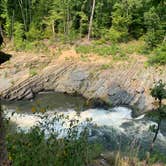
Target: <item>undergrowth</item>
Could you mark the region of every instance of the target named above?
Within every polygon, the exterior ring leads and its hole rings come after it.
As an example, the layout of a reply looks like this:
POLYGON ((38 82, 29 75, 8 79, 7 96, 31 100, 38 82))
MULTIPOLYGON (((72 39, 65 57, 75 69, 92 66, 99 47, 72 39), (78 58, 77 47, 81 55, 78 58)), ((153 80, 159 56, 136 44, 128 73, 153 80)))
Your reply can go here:
POLYGON ((91 162, 93 158, 97 157, 101 151, 101 147, 98 143, 93 143, 89 144, 88 139, 88 134, 89 132, 88 125, 91 122, 87 120, 87 125, 80 129, 80 124, 78 120, 69 120, 67 116, 55 114, 51 116, 51 120, 47 114, 43 115, 36 115, 43 119, 38 125, 32 128, 27 132, 21 130, 13 132, 7 134, 7 144, 9 155, 9 157, 13 164, 13 166, 18 166, 22 165, 29 166, 31 165, 36 166, 40 165, 41 166, 51 165, 62 166, 82 166, 86 165, 91 162), (64 127, 58 131, 55 128, 54 124, 58 124, 64 127), (64 133, 64 135, 60 137, 60 133, 64 133))
POLYGON ((158 65, 166 65, 166 42, 163 43, 163 44, 153 51, 152 56, 150 56, 149 61, 150 66, 152 64, 153 65, 157 64, 158 65))
POLYGON ((127 60, 129 59, 128 55, 136 53, 137 54, 141 54, 141 53, 143 46, 144 43, 141 41, 134 41, 127 43, 110 43, 106 43, 102 41, 98 40, 100 41, 93 41, 91 44, 87 45, 77 45, 75 48, 76 52, 82 54, 90 54, 92 53, 100 56, 107 57, 112 56, 114 60, 127 60))

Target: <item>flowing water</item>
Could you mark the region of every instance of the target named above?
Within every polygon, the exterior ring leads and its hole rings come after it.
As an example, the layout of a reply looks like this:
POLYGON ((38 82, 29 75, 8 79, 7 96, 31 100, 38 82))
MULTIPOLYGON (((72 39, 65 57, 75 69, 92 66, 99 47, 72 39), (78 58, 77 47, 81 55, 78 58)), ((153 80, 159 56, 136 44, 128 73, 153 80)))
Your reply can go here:
MULTIPOLYGON (((128 108, 124 107, 116 107, 108 109, 100 108, 87 108, 85 99, 79 96, 69 96, 64 94, 54 93, 44 93, 36 96, 36 98, 32 101, 22 101, 3 103, 3 107, 5 108, 5 113, 16 126, 26 131, 30 128, 38 123, 42 119, 31 112, 38 108, 40 112, 44 107, 47 111, 47 114, 51 117, 54 112, 62 113, 69 116, 69 119, 78 118, 81 125, 88 118, 92 118, 92 122, 96 125, 92 129, 89 138, 91 140, 96 140, 100 142, 108 149, 115 149, 113 150, 121 149, 125 149, 128 147, 138 146, 145 150, 148 149, 153 138, 154 134, 149 131, 149 126, 157 124, 143 115, 136 117, 132 117, 132 110, 128 108)), ((155 144, 155 148, 162 153, 166 153, 166 122, 163 121, 160 133, 155 144)), ((58 123, 54 123, 54 128, 58 131, 60 136, 62 137, 67 133, 60 133, 63 126, 58 123)))

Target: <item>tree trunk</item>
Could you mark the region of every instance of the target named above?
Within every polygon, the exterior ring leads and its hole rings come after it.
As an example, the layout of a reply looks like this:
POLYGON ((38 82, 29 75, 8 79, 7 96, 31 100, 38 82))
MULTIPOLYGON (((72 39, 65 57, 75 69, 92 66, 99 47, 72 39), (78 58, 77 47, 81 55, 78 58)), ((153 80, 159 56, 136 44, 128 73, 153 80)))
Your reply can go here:
POLYGON ((26 21, 26 17, 24 13, 23 5, 23 1, 22 0, 18 0, 18 1, 20 8, 22 16, 24 27, 24 28, 27 33, 27 26, 26 21))
POLYGON ((4 42, 4 40, 2 28, 0 23, 0 48, 1 46, 4 42))
POLYGON ((10 165, 9 160, 8 162, 7 148, 6 150, 5 139, 5 130, 3 122, 3 118, 1 104, 0 107, 0 166, 6 166, 10 165))
POLYGON ((153 150, 154 144, 157 138, 159 131, 161 123, 161 119, 160 119, 157 125, 158 125, 156 130, 155 135, 151 144, 150 150, 150 154, 153 150))
POLYGON ((4 38, 3 33, 2 27, 0 23, 0 34, 2 37, 3 38, 4 38))
POLYGON ((31 9, 32 11, 31 7, 32 5, 31 4, 31 0, 27 1, 29 2, 29 24, 31 24, 32 18, 32 14, 31 9))
POLYGON ((67 9, 66 14, 67 14, 66 18, 67 16, 66 21, 66 34, 68 35, 69 34, 70 26, 70 5, 69 7, 70 3, 69 0, 67 2, 67 7, 66 11, 67 9))
POLYGON ((63 5, 63 18, 64 30, 64 34, 66 37, 66 10, 65 3, 66 5, 65 0, 62 1, 63 5))
POLYGON ((53 38, 55 38, 55 21, 53 19, 52 26, 52 30, 53 38))
POLYGON ((162 120, 161 117, 161 113, 162 101, 163 100, 159 99, 159 109, 158 107, 159 115, 159 120, 157 124, 157 128, 155 132, 155 135, 152 141, 150 149, 150 154, 153 150, 154 144, 156 140, 160 129, 161 121, 162 120))
POLYGON ((14 23, 15 15, 15 11, 13 9, 12 13, 11 22, 10 35, 10 40, 13 40, 14 36, 13 34, 14 28, 14 23))
POLYGON ((92 28, 93 20, 95 8, 96 0, 93 0, 92 10, 91 13, 89 25, 88 38, 88 40, 90 40, 92 28))

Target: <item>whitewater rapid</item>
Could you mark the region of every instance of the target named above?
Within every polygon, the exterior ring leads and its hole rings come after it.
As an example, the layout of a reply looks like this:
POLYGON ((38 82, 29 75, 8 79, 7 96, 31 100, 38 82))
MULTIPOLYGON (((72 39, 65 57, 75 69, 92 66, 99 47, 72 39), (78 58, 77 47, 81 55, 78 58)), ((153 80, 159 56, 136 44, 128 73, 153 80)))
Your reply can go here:
MULTIPOLYGON (((130 138, 130 140, 138 140, 143 142, 143 146, 149 146, 148 143, 150 143, 153 137, 153 133, 149 131, 150 125, 156 125, 156 123, 150 120, 146 119, 144 115, 134 118, 132 116, 132 110, 128 108, 124 107, 117 107, 107 110, 99 108, 92 109, 88 109, 79 113, 73 109, 69 109, 64 111, 58 111, 57 109, 49 110, 45 114, 37 113, 38 114, 17 112, 11 109, 6 109, 5 114, 6 118, 10 118, 10 121, 16 124, 18 131, 28 132, 31 127, 38 125, 43 121, 42 117, 47 115, 47 121, 51 121, 54 117, 56 111, 57 116, 63 115, 68 118, 63 118, 60 120, 54 121, 54 124, 50 125, 50 129, 54 129, 59 138, 67 136, 67 129, 69 129, 71 120, 78 120, 78 126, 79 134, 87 123, 87 119, 91 120, 90 122, 93 126, 97 126, 97 130, 95 127, 95 138, 100 137, 103 139, 110 137, 109 140, 106 140, 107 143, 111 145, 114 140, 118 145, 118 137, 120 136, 123 143, 127 142, 127 139, 130 138)), ((163 133, 159 132, 157 141, 156 145, 165 152, 166 150, 166 135, 163 135, 163 133)), ((94 137, 93 130, 90 130, 90 136, 94 137)), ((49 135, 49 129, 45 131, 49 135)))
MULTIPOLYGON (((85 121, 87 120, 85 119, 92 119, 92 123, 93 123, 98 126, 110 126, 121 129, 121 127, 120 127, 123 123, 131 121, 133 119, 131 115, 132 114, 132 110, 129 109, 124 107, 116 107, 110 110, 98 109, 88 109, 82 112, 78 115, 78 114, 79 113, 74 110, 70 109, 64 112, 59 112, 59 114, 64 114, 64 115, 69 117, 69 120, 74 119, 78 119, 80 124, 81 123, 85 121)), ((38 124, 41 120, 41 118, 37 115, 43 115, 40 113, 35 114, 25 113, 21 113, 15 112, 15 110, 10 109, 5 111, 5 116, 8 118, 10 118, 10 121, 15 123, 19 127, 23 129, 28 129, 38 124)), ((52 110, 54 111, 47 111, 46 115, 52 116, 56 110, 52 110)))

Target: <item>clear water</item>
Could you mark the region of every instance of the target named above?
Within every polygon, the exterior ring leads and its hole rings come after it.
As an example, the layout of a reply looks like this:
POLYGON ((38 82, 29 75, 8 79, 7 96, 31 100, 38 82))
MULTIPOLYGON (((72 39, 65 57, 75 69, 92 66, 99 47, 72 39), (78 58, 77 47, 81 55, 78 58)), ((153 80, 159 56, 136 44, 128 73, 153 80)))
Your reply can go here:
MULTIPOLYGON (((149 126, 156 123, 144 117, 144 115, 134 118, 132 116, 132 110, 128 108, 122 107, 117 107, 108 109, 108 110, 100 108, 87 108, 85 99, 79 96, 69 96, 64 94, 54 93, 46 93, 35 96, 37 97, 32 101, 19 101, 15 102, 3 103, 3 107, 5 108, 5 113, 7 117, 10 117, 11 121, 16 124, 16 126, 21 128, 26 131, 30 128, 38 123, 41 119, 37 116, 32 113, 33 108, 44 108, 48 111, 46 112, 51 118, 54 112, 62 113, 69 116, 69 120, 74 118, 75 119, 77 118, 81 124, 86 121, 87 118, 92 118, 92 122, 97 126, 92 128, 89 139, 92 140, 96 140, 102 143, 106 148, 115 150, 120 149, 125 149, 126 147, 139 146, 144 150, 148 149, 151 141, 152 141, 154 134, 149 131, 149 126), (11 112, 15 112, 14 116, 11 112)), ((166 153, 166 122, 163 122, 161 130, 159 134, 155 145, 156 149, 162 153, 166 153)), ((61 129, 65 126, 63 126, 59 123, 55 123, 54 128, 58 131, 59 135, 63 137, 67 133, 60 133, 61 129)))

